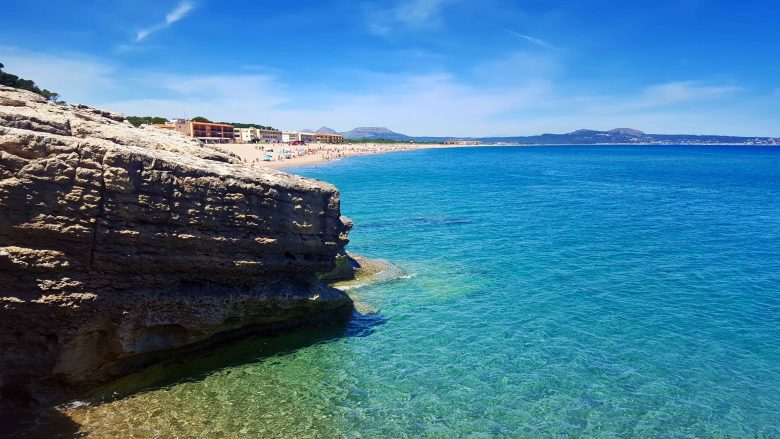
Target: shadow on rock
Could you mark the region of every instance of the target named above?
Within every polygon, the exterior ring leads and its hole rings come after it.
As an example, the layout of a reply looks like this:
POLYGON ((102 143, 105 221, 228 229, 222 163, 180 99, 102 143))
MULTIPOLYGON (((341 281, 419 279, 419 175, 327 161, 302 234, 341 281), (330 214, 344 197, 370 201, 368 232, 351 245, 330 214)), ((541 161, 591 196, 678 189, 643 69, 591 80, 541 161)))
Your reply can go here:
POLYGON ((16 407, 0 404, 0 438, 56 439, 64 439, 85 437, 84 433, 79 433, 80 426, 66 415, 54 408, 44 408, 32 409, 16 407))
POLYGON ((90 393, 85 399, 88 403, 99 403, 127 397, 140 392, 162 388, 182 382, 199 381, 220 370, 239 366, 244 364, 264 361, 269 358, 294 352, 299 349, 347 337, 364 337, 373 333, 376 327, 385 323, 387 319, 379 314, 363 314, 353 311, 352 318, 342 324, 331 326, 301 330, 285 334, 270 336, 250 336, 236 340, 230 343, 187 354, 152 366, 134 374, 121 378, 90 393))
MULTIPOLYGON (((279 335, 251 335, 223 344, 185 354, 149 367, 143 370, 114 381, 91 392, 79 401, 61 405, 60 410, 86 403, 99 404, 129 397, 135 394, 167 387, 183 382, 199 381, 218 371, 251 363, 260 362, 307 347, 344 338, 370 336, 376 327, 385 323, 387 319, 379 314, 363 314, 353 311, 352 317, 344 323, 316 328, 305 329, 279 335)), ((79 433, 80 425, 56 408, 46 408, 33 411, 21 409, 18 413, 2 411, 0 437, 61 438, 85 437, 83 433, 79 433)))

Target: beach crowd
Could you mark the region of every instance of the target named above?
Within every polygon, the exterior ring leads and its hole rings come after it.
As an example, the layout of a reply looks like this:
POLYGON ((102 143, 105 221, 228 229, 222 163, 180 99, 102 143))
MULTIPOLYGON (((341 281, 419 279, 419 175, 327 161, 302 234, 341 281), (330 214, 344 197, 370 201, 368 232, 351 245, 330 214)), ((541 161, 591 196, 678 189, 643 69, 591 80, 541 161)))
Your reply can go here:
POLYGON ((405 151, 431 147, 431 145, 410 143, 399 143, 383 144, 373 143, 341 144, 310 143, 303 145, 273 144, 231 144, 222 146, 222 148, 237 155, 245 162, 253 166, 272 167, 276 168, 306 164, 322 163, 337 160, 342 158, 360 155, 367 155, 398 151, 405 151))

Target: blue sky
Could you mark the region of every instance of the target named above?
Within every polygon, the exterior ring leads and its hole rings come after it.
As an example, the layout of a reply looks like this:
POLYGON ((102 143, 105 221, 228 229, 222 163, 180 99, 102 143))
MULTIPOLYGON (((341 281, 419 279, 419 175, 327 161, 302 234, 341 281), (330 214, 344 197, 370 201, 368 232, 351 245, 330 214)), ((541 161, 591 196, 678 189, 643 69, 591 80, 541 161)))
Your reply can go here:
POLYGON ((215 120, 269 124, 284 129, 316 128, 325 125, 341 131, 360 126, 384 126, 411 135, 487 136, 630 127, 653 133, 694 133, 780 136, 780 1, 729 1, 685 0, 668 1, 414 0, 356 1, 338 0, 300 1, 176 0, 136 1, 4 0, 0 20, 0 59, 7 71, 35 80, 39 85, 59 92, 69 102, 85 103, 135 115, 187 116, 202 115, 215 120))

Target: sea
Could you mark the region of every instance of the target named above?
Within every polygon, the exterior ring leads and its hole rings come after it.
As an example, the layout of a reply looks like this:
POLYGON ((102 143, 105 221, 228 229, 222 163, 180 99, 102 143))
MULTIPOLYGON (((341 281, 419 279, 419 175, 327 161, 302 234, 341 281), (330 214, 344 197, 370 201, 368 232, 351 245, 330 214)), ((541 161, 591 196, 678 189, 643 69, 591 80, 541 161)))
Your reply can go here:
POLYGON ((342 212, 355 222, 348 250, 366 257, 387 259, 406 274, 350 291, 353 296, 378 312, 355 316, 346 326, 247 339, 195 357, 157 366, 100 395, 62 408, 91 437, 341 438, 780 438, 780 147, 721 146, 542 146, 429 149, 357 157, 287 170, 335 184, 341 190, 342 212))

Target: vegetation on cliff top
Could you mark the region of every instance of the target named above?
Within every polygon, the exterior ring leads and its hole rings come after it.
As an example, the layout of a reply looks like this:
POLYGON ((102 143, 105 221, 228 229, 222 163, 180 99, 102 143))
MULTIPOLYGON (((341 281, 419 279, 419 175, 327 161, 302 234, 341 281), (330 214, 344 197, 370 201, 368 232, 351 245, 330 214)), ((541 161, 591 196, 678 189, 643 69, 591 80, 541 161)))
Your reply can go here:
MULTIPOLYGON (((275 130, 275 128, 258 124, 250 123, 246 123, 226 122, 217 122, 215 123, 231 125, 235 128, 253 128, 262 129, 275 130)), ((191 121, 197 122, 201 122, 212 123, 212 121, 202 116, 198 116, 191 119, 191 121)))
MULTIPOLYGON (((276 130, 273 127, 250 123, 223 122, 215 122, 217 123, 230 125, 236 128, 255 128, 259 129, 276 130)), ((212 121, 202 116, 198 116, 191 119, 191 121, 195 122, 199 122, 212 123, 212 121)))
MULTIPOLYGON (((151 116, 128 116, 127 119, 130 123, 137 127, 143 124, 162 124, 167 123, 168 119, 163 117, 151 116)), ((253 128, 275 130, 273 127, 256 124, 248 123, 218 122, 218 123, 231 125, 236 128, 253 128)), ((212 123, 212 121, 202 116, 192 117, 191 121, 196 122, 212 123)))
POLYGON ((167 123, 167 118, 162 117, 148 116, 127 116, 127 120, 134 126, 137 127, 143 124, 162 124, 167 123))
POLYGON ((249 123, 244 123, 224 122, 218 122, 221 123, 231 125, 235 128, 253 128, 271 130, 275 130, 277 129, 270 126, 266 126, 257 124, 249 123))
POLYGON ((33 92, 42 96, 52 102, 60 104, 65 104, 65 101, 60 100, 60 96, 57 92, 52 92, 46 89, 41 89, 31 80, 21 78, 16 75, 1 71, 5 66, 0 62, 0 85, 3 85, 26 90, 33 92))

